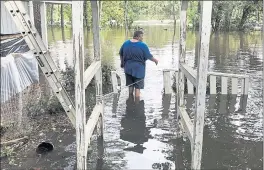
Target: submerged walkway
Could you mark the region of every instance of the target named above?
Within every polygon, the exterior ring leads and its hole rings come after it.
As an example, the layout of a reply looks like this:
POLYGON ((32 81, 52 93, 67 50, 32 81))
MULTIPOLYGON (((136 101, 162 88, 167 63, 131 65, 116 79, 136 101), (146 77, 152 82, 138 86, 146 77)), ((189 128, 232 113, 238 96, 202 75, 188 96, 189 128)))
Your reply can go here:
MULTIPOLYGON (((102 161, 97 161, 96 146, 96 137, 92 137, 92 142, 91 149, 94 151, 89 151, 89 169, 119 170, 128 169, 189 169, 191 164, 190 144, 187 137, 182 137, 181 132, 177 130, 177 124, 175 114, 175 99, 174 94, 167 96, 163 96, 163 77, 161 69, 170 67, 172 62, 171 45, 158 49, 150 49, 153 53, 160 61, 158 66, 150 62, 147 63, 145 88, 142 92, 141 97, 142 102, 135 107, 134 103, 128 100, 128 94, 126 89, 121 91, 120 96, 108 96, 104 102, 104 157, 102 161)), ((212 96, 208 99, 204 131, 204 137, 203 160, 202 167, 208 169, 231 169, 242 169, 247 167, 251 169, 262 169, 263 146, 262 139, 262 124, 259 110, 261 106, 258 101, 262 98, 256 96, 259 92, 259 82, 258 78, 252 78, 250 82, 252 82, 249 91, 249 98, 245 99, 238 97, 222 95, 218 96, 212 96)), ((24 146, 22 150, 17 153, 18 158, 15 162, 20 162, 20 169, 40 168, 43 169, 62 169, 69 170, 74 169, 76 161, 76 145, 75 132, 65 114, 59 114, 50 116, 42 117, 38 118, 40 127, 37 127, 36 132, 29 143, 24 146), (40 156, 35 153, 36 146, 43 141, 50 141, 54 146, 54 150, 46 155, 40 156)), ((192 117, 193 101, 193 96, 186 97, 187 105, 187 111, 192 117)), ((18 166, 2 166, 7 169, 16 168, 18 166)), ((120 63, 116 60, 116 69, 120 63)), ((257 72, 252 71, 249 75, 253 75, 257 72)))

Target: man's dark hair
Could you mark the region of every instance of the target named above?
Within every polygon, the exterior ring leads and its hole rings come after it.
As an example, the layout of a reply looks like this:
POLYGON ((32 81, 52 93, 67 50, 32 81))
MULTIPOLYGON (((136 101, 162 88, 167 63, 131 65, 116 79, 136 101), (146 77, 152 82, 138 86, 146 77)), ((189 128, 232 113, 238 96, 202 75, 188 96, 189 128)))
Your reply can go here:
POLYGON ((142 34, 143 34, 143 32, 138 30, 139 31, 135 31, 133 37, 133 38, 137 38, 138 37, 142 34))

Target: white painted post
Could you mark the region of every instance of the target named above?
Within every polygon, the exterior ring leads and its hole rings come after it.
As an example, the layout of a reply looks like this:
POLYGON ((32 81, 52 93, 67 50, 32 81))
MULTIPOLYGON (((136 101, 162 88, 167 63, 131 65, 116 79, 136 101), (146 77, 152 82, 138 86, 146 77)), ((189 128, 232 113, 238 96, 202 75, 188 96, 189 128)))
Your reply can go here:
POLYGON ((72 1, 72 23, 73 29, 72 27, 73 33, 73 54, 75 58, 75 95, 76 117, 76 133, 77 155, 77 169, 87 169, 87 163, 86 165, 87 157, 87 156, 85 144, 85 134, 86 136, 85 129, 86 122, 85 105, 85 95, 84 78, 83 80, 84 74, 84 52, 83 29, 83 1, 72 1))
MULTIPOLYGON (((100 61, 101 61, 101 54, 100 35, 100 16, 99 3, 101 2, 97 1, 91 0, 92 16, 93 28, 93 38, 94 50, 94 54, 95 60, 100 61)), ((100 63, 100 68, 98 72, 97 72, 95 76, 96 84, 96 104, 98 105, 102 105, 102 107, 103 107, 103 103, 102 80, 102 68, 100 63)), ((98 150, 100 158, 102 158, 103 154, 103 126, 104 122, 103 117, 103 108, 102 109, 97 123, 97 127, 98 142, 98 146, 100 146, 102 148, 98 150)))
POLYGON ((117 80, 117 76, 115 71, 111 71, 111 76, 112 82, 113 92, 115 93, 119 92, 117 90, 117 84, 118 86, 117 80))
POLYGON ((237 94, 238 84, 238 78, 232 78, 232 94, 237 94))
POLYGON ((221 78, 221 94, 227 94, 227 86, 228 88, 227 83, 228 78, 223 76, 221 78))
POLYGON ((121 73, 119 77, 120 77, 121 83, 120 88, 121 88, 125 87, 126 83, 125 76, 126 75, 121 73))
POLYGON ((245 92, 245 78, 242 78, 241 81, 241 96, 243 96, 245 92))
POLYGON ((191 168, 194 169, 201 169, 202 148, 203 144, 203 137, 204 121, 205 105, 206 91, 207 79, 208 59, 209 51, 209 47, 211 28, 211 21, 212 5, 212 1, 201 1, 202 6, 201 11, 201 17, 202 19, 200 25, 201 29, 200 36, 200 48, 198 62, 198 72, 196 94, 196 101, 195 106, 196 104, 194 123, 194 132, 193 136, 194 142, 193 140, 192 159, 191 168))
POLYGON ((194 87, 192 83, 191 84, 190 80, 187 79, 187 87, 188 91, 187 89, 188 93, 189 94, 194 94, 194 87))
POLYGON ((249 78, 248 77, 244 79, 244 95, 248 95, 249 83, 249 78))
POLYGON ((163 70, 163 82, 165 93, 166 94, 171 94, 172 93, 171 86, 171 82, 170 71, 168 70, 163 70))
MULTIPOLYGON (((187 22, 186 24, 187 19, 187 15, 188 1, 181 1, 180 21, 180 32, 179 57, 179 61, 177 64, 181 63, 185 63, 186 49, 186 30, 187 22)), ((179 104, 177 105, 180 107, 184 105, 184 75, 180 68, 178 75, 179 73, 178 95, 179 104)))
POLYGON ((40 7, 41 23, 41 31, 42 35, 41 33, 42 39, 43 41, 46 46, 47 50, 48 48, 48 41, 47 26, 46 11, 46 4, 45 2, 41 2, 40 7))
POLYGON ((216 76, 210 75, 210 94, 213 95, 211 94, 216 94, 217 93, 216 90, 216 76))

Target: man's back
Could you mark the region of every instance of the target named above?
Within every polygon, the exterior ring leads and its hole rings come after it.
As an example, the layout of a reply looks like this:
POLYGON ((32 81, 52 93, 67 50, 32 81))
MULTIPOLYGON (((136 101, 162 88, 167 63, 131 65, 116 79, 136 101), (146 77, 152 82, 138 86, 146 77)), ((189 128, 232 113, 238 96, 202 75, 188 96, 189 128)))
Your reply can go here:
POLYGON ((158 60, 153 57, 150 53, 148 46, 144 43, 142 42, 143 40, 143 32, 141 31, 135 31, 132 39, 125 42, 120 49, 119 53, 120 55, 121 63, 121 67, 124 68, 125 73, 126 77, 126 84, 129 88, 129 94, 132 95, 135 88, 135 96, 139 101, 140 95, 140 89, 144 89, 145 67, 145 63, 148 59, 156 63, 156 65, 158 64, 158 60))
POLYGON ((145 76, 145 63, 147 59, 151 59, 152 57, 146 44, 142 42, 139 41, 135 42, 131 42, 131 40, 127 40, 122 46, 120 50, 120 55, 124 56, 123 57, 123 61, 124 69, 125 73, 137 78, 144 78, 145 76))

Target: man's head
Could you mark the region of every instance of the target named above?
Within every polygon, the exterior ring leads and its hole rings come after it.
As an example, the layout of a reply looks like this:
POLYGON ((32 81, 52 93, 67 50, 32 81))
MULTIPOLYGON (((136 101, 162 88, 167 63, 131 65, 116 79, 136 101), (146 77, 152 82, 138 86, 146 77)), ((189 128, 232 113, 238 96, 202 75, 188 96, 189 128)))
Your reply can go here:
POLYGON ((143 32, 141 31, 135 31, 133 37, 133 39, 136 39, 140 41, 143 41, 143 32))

